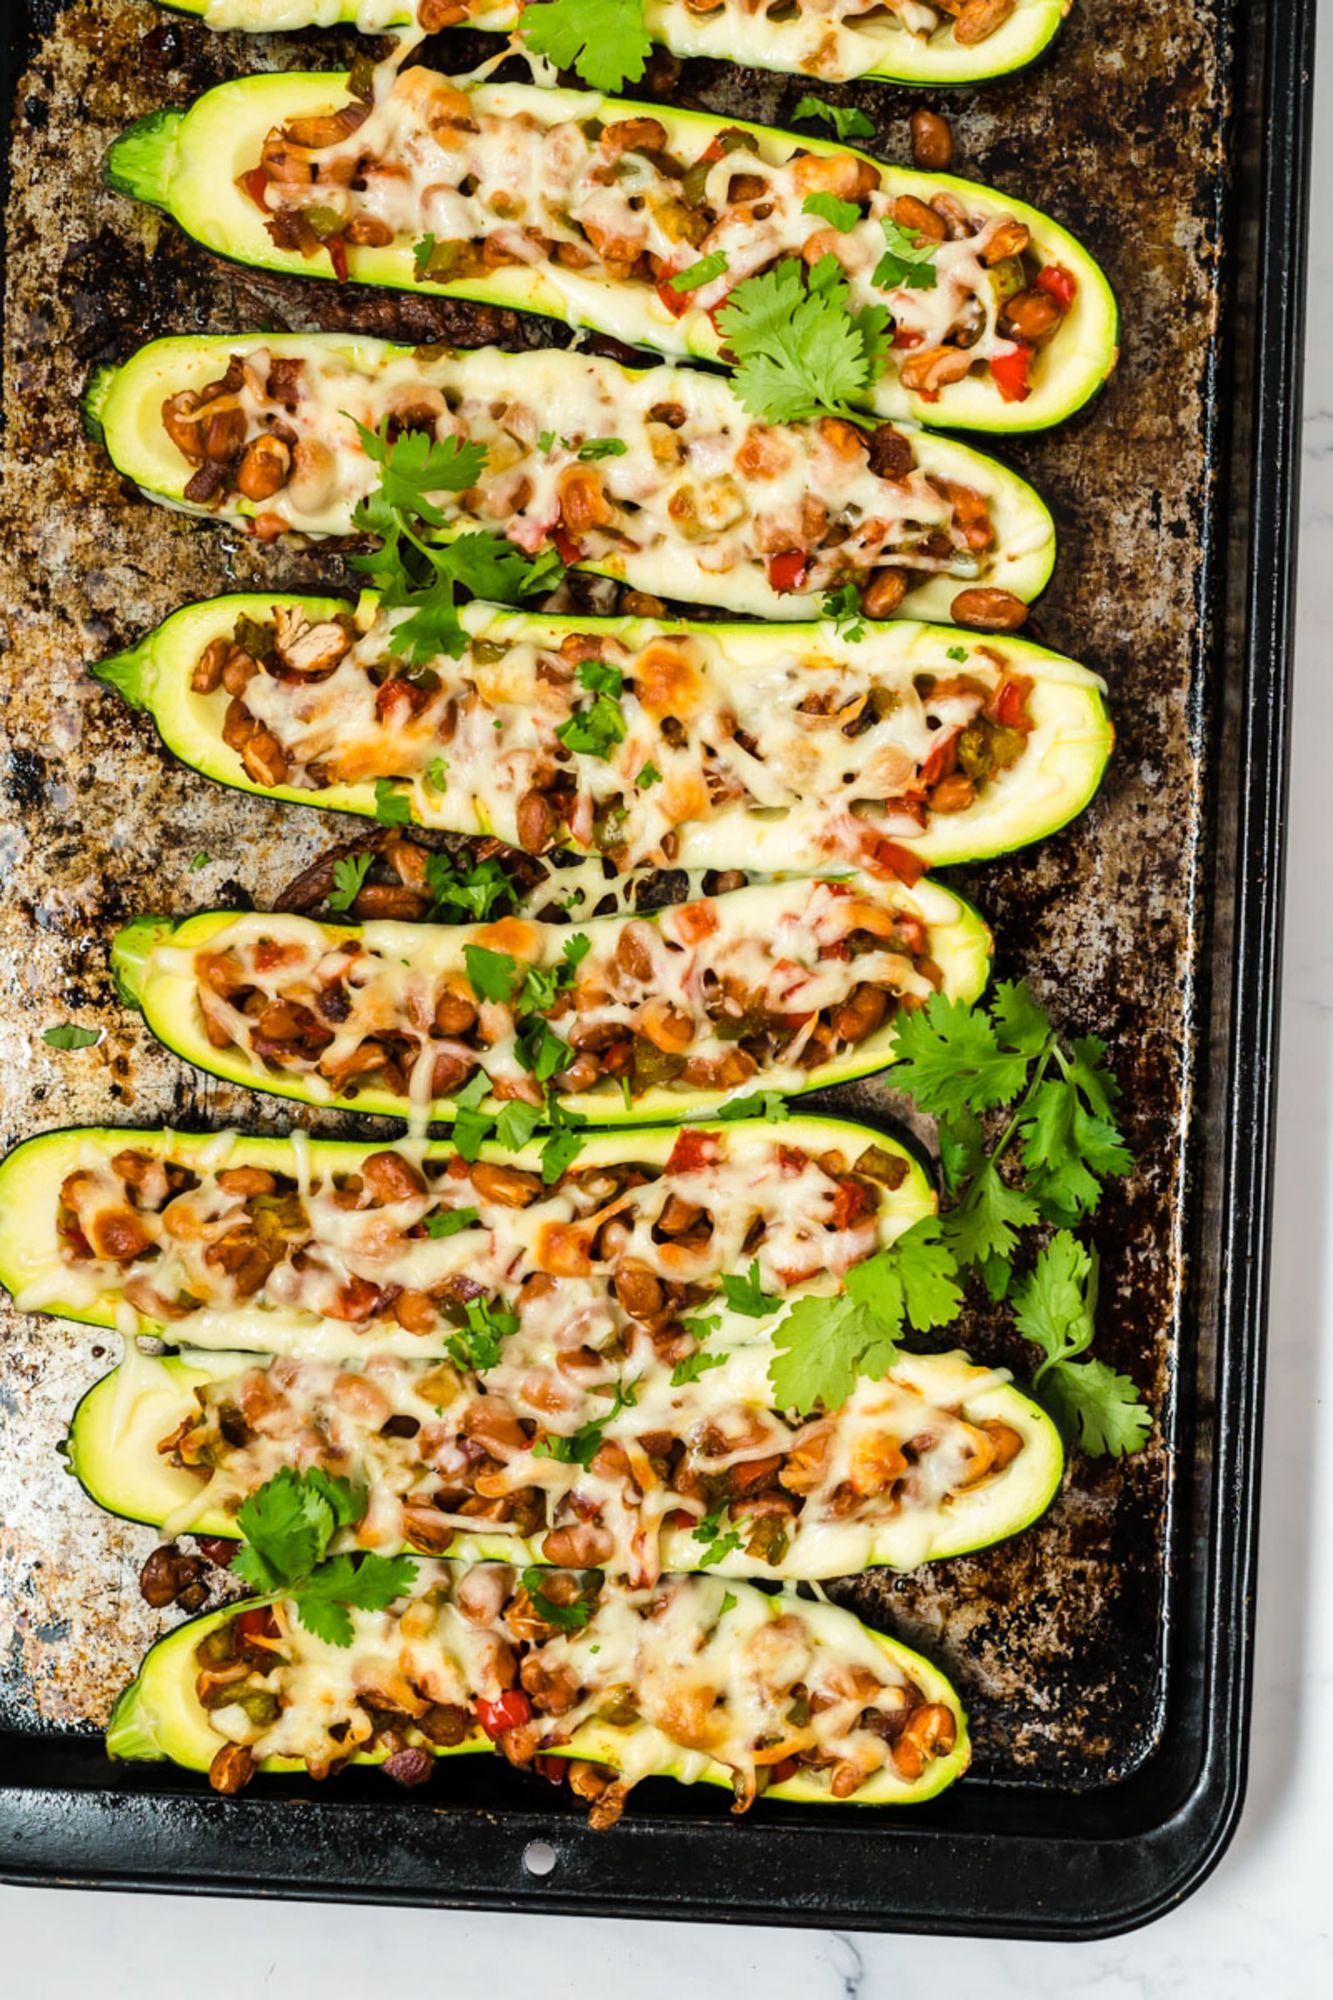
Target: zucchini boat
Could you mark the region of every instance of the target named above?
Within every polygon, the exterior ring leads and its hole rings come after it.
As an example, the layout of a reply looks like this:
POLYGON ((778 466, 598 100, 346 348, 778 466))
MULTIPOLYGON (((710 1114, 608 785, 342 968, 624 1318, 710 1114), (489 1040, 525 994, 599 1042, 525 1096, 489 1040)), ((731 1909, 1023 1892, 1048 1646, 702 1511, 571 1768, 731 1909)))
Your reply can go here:
POLYGON ((565 846, 611 859, 619 869, 671 867, 813 872, 838 864, 914 878, 924 867, 990 857, 1052 833, 1082 810, 1098 787, 1114 740, 1097 676, 1033 643, 905 622, 852 629, 548 617, 472 603, 460 614, 467 638, 462 656, 408 671, 391 654, 399 613, 329 598, 232 596, 187 607, 93 672, 151 715, 168 746, 189 765, 223 783, 286 800, 375 817, 388 790, 420 825, 495 837, 534 854, 565 846))
POLYGON ((499 530, 529 553, 556 548, 563 559, 652 593, 765 617, 797 618, 831 587, 856 584, 867 617, 898 611, 1011 626, 1047 582, 1054 559, 1054 525, 1041 500, 1016 474, 954 440, 882 425, 868 433, 838 418, 772 427, 751 421, 724 376, 669 364, 634 371, 585 352, 413 349, 358 335, 253 334, 167 338, 145 345, 122 366, 98 371, 85 394, 85 418, 119 469, 149 496, 186 511, 251 524, 256 535, 351 535, 359 503, 378 487, 381 471, 357 428, 456 438, 484 448, 486 458, 474 487, 427 496, 445 518, 435 537, 499 530))
MULTIPOLYGON (((713 0, 644 0, 644 16, 650 36, 680 57, 712 57, 753 68, 807 75, 818 82, 870 78, 912 84, 955 87, 1005 75, 1027 66, 1048 47, 1070 9, 1073 0, 933 0, 819 0, 713 0)), ((456 24, 503 32, 515 27, 521 10, 516 0, 163 0, 177 11, 201 16, 209 27, 269 33, 348 23, 367 33, 418 23, 430 31, 456 24)))
POLYGON ((706 1117, 744 1088, 799 1092, 874 1073, 893 1061, 898 1011, 924 1004, 935 991, 970 1002, 985 988, 990 935, 973 909, 929 880, 914 888, 860 879, 794 878, 669 907, 645 918, 596 918, 578 929, 511 916, 481 925, 329 924, 298 915, 208 912, 181 922, 145 916, 119 931, 111 957, 122 999, 142 1010, 153 1034, 192 1064, 225 1079, 313 1105, 354 1104, 358 1110, 424 1121, 454 1119, 458 1093, 481 1077, 490 1083, 481 1110, 516 1102, 545 1122, 548 1090, 566 1107, 601 1125, 706 1117))
POLYGON ((874 1565, 902 1570, 988 1546, 1018 1532, 1044 1513, 1060 1484, 1064 1454, 1053 1422, 1000 1371, 976 1367, 965 1354, 901 1354, 882 1380, 860 1380, 840 1410, 788 1422, 772 1410, 774 1339, 720 1308, 700 1373, 635 1354, 631 1400, 609 1414, 606 1386, 573 1395, 554 1342, 525 1347, 522 1369, 505 1359, 476 1376, 436 1363, 374 1355, 355 1373, 336 1364, 234 1355, 150 1358, 130 1344, 125 1361, 83 1397, 68 1433, 68 1463, 92 1499, 111 1512, 179 1534, 237 1538, 236 1510, 277 1474, 320 1465, 368 1492, 367 1512, 343 1546, 600 1569, 646 1586, 665 1573, 715 1567, 721 1575, 793 1580, 850 1575, 874 1565))
POLYGON ((1068 232, 1029 205, 964 179, 889 166, 836 143, 688 110, 520 83, 463 82, 419 66, 386 77, 376 102, 349 95, 346 73, 266 73, 225 82, 184 112, 162 109, 137 122, 109 149, 104 176, 112 188, 163 209, 210 251, 264 269, 453 296, 539 313, 675 357, 731 358, 718 317, 734 288, 792 258, 809 267, 830 256, 848 285, 847 309, 886 308, 893 331, 874 380, 854 399, 879 416, 1003 433, 1044 429, 1083 406, 1116 365, 1116 302, 1097 264, 1068 232))
MULTIPOLYGON (((937 1207, 925 1171, 903 1147, 869 1126, 803 1115, 771 1126, 757 1121, 587 1136, 563 1132, 511 1154, 494 1145, 415 1144, 396 1150, 349 1142, 75 1128, 28 1139, 0 1162, 0 1279, 22 1311, 47 1311, 90 1324, 161 1334, 180 1346, 342 1360, 373 1352, 480 1363, 512 1332, 561 1326, 595 1379, 614 1379, 618 1365, 605 1357, 717 1299, 727 1278, 755 1277, 770 1299, 805 1289, 836 1292, 845 1272, 937 1207)), ((699 1343, 685 1328, 682 1359, 699 1343)))
POLYGON ((967 1722, 954 1689, 924 1658, 835 1605, 698 1576, 665 1578, 651 1590, 634 1591, 592 1575, 553 1572, 536 1598, 507 1565, 461 1568, 422 1562, 408 1593, 384 1612, 353 1611, 351 1645, 336 1647, 310 1633, 282 1599, 230 1607, 182 1625, 154 1646, 113 1712, 106 1743, 113 1760, 167 1760, 209 1775, 214 1789, 234 1794, 257 1772, 305 1770, 320 1778, 348 1763, 384 1763, 389 1775, 412 1785, 429 1777, 434 1756, 500 1749, 513 1765, 563 1758, 574 1793, 589 1802, 595 1827, 614 1824, 634 1783, 653 1775, 725 1785, 744 1812, 760 1793, 800 1803, 912 1804, 936 1795, 968 1768, 967 1722), (544 1614, 567 1612, 568 1631, 544 1614))

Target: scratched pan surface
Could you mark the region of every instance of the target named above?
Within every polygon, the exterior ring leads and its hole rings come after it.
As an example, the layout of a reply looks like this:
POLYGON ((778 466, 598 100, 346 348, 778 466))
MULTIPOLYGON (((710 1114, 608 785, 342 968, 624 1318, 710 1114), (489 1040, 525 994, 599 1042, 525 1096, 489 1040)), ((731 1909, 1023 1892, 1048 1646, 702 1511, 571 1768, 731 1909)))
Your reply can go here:
MULTIPOLYGON (((1074 227, 1104 260, 1126 310, 1122 369, 1099 404, 1060 432, 1011 452, 1056 507, 1063 557, 1038 614, 1041 635, 1106 674, 1120 741, 1108 784, 1084 820, 1030 854, 962 874, 998 932, 1000 971, 1026 974, 1068 1027, 1109 1037, 1139 1168, 1097 1217, 1103 1267, 1100 1351, 1143 1385, 1160 1417, 1150 1450, 1124 1465, 1075 1460, 1057 1505, 1017 1543, 918 1573, 835 1584, 836 1597, 922 1645, 957 1679, 974 1720, 977 1766, 963 1786, 913 1818, 761 1810, 737 1825, 719 1796, 649 1786, 621 1830, 593 1836, 550 1790, 502 1767, 469 1767, 408 1798, 354 1773, 325 1789, 288 1779, 225 1802, 171 1771, 109 1769, 96 1732, 164 1620, 139 1603, 135 1574, 155 1537, 98 1513, 64 1472, 57 1448, 77 1397, 116 1357, 103 1336, 5 1311, 0 1359, 0 1870, 14 1878, 1075 1937, 1126 1928, 1187 1894, 1226 1842, 1242 1787, 1271 1072, 1271 997, 1281 829, 1292 373, 1298 323, 1309 8, 1284 0, 1266 64, 1264 9, 1217 0, 1081 0, 1052 61, 1026 78, 950 99, 959 170, 1023 194, 1074 227), (555 1845, 556 1870, 535 1885, 521 1863, 530 1838, 555 1845)), ((251 67, 337 62, 343 38, 219 39, 143 4, 38 1, 13 31, 5 398, 6 489, 0 512, 4 786, 0 1139, 80 1121, 285 1129, 280 1105, 194 1075, 116 1006, 105 966, 109 931, 136 909, 271 900, 341 825, 210 787, 161 752, 150 728, 83 672, 192 595, 346 582, 336 557, 263 549, 146 507, 81 435, 75 403, 89 368, 165 331, 347 326, 414 339, 530 345, 562 335, 505 313, 253 277, 205 257, 163 221, 100 189, 104 145, 129 119, 251 67), (106 1029, 97 1049, 56 1053, 40 1030, 64 1018, 106 1029)), ((783 122, 801 84, 693 63, 653 79, 670 99, 783 122)), ((846 93, 875 118, 881 151, 903 155, 910 94, 865 85, 846 93)), ((1022 1368, 1020 1345, 982 1316, 965 1331, 974 1353, 1022 1368)), ((892 1115, 892 1094, 873 1084, 833 1095, 843 1107, 892 1115)))

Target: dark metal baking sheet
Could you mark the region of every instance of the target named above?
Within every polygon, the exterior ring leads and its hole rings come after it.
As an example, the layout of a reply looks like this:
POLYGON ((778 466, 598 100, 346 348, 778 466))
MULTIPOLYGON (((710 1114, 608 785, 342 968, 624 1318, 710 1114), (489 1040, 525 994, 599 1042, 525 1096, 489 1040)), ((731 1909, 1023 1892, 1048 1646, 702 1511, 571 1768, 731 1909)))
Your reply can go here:
MULTIPOLYGON (((1149 1389, 1162 1416, 1151 1452, 1123 1466, 1078 1461, 1050 1517, 1012 1545, 910 1575, 836 1585, 834 1594, 927 1647, 958 1680, 974 1718, 978 1763, 964 1785, 912 1816, 762 1808, 739 1824, 703 1792, 649 1786, 614 1835, 594 1835, 545 1788, 503 1767, 457 1769, 410 1799, 354 1772, 324 1789, 290 1778, 225 1801, 174 1771, 108 1769, 95 1731, 158 1626, 133 1586, 152 1534, 102 1517, 63 1476, 56 1448, 77 1395, 110 1361, 95 1334, 5 1314, 0 1363, 0 1872, 14 1879, 1057 1937, 1103 1935, 1149 1919, 1189 1893, 1226 1845, 1243 1793, 1261 1374, 1312 0, 1080 1, 1052 60, 1023 78, 951 97, 960 171, 1012 188, 1070 222, 1103 257, 1127 311, 1123 366, 1101 402, 1060 432, 1008 452, 1056 506, 1062 561, 1037 615, 1043 637, 1104 671, 1121 740, 1107 788, 1086 818, 1033 853, 959 875, 998 929, 1001 970, 1027 973, 1072 1027, 1109 1033, 1141 1164, 1097 1220, 1104 1266, 1101 1349, 1149 1389), (557 1864, 538 1882, 522 1863, 533 1838, 551 1842, 557 1864)), ((115 1006, 104 967, 108 929, 133 908, 274 894, 339 825, 223 792, 184 772, 82 667, 188 598, 228 587, 339 580, 328 556, 288 557, 147 508, 81 437, 74 404, 87 369, 162 330, 322 324, 516 345, 560 336, 513 315, 254 277, 204 257, 164 223, 101 191, 95 173, 105 140, 133 115, 248 67, 332 63, 347 44, 336 35, 247 43, 121 0, 36 0, 11 28, 5 488, 0 514, 5 779, 1 1137, 80 1120, 282 1128, 281 1108, 186 1072, 115 1006), (108 1027, 100 1047, 77 1057, 45 1050, 40 1027, 70 1014, 108 1027)), ((663 94, 783 122, 801 84, 695 62, 663 94)), ((846 92, 875 117, 881 151, 902 154, 913 94, 863 85, 846 92)), ((1021 1366, 1022 1354, 983 1319, 966 1330, 974 1352, 1021 1366)), ((840 1094, 841 1103, 892 1110, 892 1095, 875 1085, 840 1094)))

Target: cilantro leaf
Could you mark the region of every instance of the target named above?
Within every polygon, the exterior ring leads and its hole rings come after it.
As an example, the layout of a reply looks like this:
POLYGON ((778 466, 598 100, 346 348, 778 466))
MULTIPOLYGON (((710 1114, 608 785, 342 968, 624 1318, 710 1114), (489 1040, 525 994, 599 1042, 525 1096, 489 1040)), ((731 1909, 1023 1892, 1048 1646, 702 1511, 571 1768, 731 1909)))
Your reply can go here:
POLYGON ((459 1156, 472 1163, 479 1157, 481 1146, 490 1135, 494 1120, 478 1109, 490 1092, 490 1078, 484 1070, 478 1069, 465 1085, 454 1094, 453 1102, 455 1114, 452 1137, 459 1156))
POLYGON ((873 123, 865 113, 856 107, 835 105, 808 93, 800 99, 793 114, 796 121, 819 121, 832 126, 838 138, 844 140, 853 137, 872 138, 875 130, 873 123))
POLYGON ((1028 1058, 1002 1049, 994 1027, 983 1011, 936 993, 925 1006, 898 1017, 895 1087, 909 1094, 922 1110, 949 1115, 967 1110, 980 1111, 1007 1102, 1021 1093, 1027 1080, 1028 1058))
POLYGON ((773 1330, 774 1354, 768 1371, 776 1408, 808 1414, 819 1408, 830 1414, 848 1400, 859 1376, 882 1377, 892 1364, 897 1351, 892 1337, 878 1314, 849 1297, 800 1297, 773 1330))
POLYGON ((724 1534, 721 1527, 722 1509, 718 1510, 704 1517, 692 1531, 692 1538, 705 1545, 705 1551, 698 1559, 699 1570, 717 1565, 742 1546, 743 1536, 733 1529, 724 1534))
POLYGON ((418 1573, 417 1563, 407 1556, 387 1557, 371 1553, 362 1555, 340 1554, 323 1564, 302 1582, 292 1598, 301 1624, 324 1642, 346 1647, 352 1643, 353 1627, 347 1606, 370 1611, 383 1610, 409 1590, 418 1573))
POLYGON ((367 1490, 315 1467, 300 1473, 286 1466, 244 1500, 235 1517, 246 1543, 232 1561, 233 1572, 262 1592, 295 1589, 321 1561, 337 1529, 356 1524, 365 1514, 367 1490))
POLYGON ((669 282, 672 290, 680 294, 687 294, 711 283, 729 269, 729 255, 723 250, 716 250, 672 277, 669 282))
POLYGON ((862 219, 861 210, 855 202, 840 199, 830 193, 821 191, 805 196, 802 207, 804 213, 826 221, 839 233, 847 233, 856 227, 862 219))
POLYGON ((533 1016, 521 1023, 517 1038, 516 1051, 519 1061, 538 1083, 544 1084, 573 1061, 575 1051, 541 1017, 533 1016))
POLYGON ((452 1357, 460 1368, 480 1373, 499 1365, 504 1339, 519 1331, 518 1316, 493 1307, 485 1298, 469 1300, 465 1308, 466 1326, 451 1334, 446 1343, 452 1357))
POLYGON ((650 760, 641 767, 635 781, 637 786, 642 789, 648 789, 662 781, 662 774, 650 760))
POLYGON ((588 1121, 581 1114, 566 1111, 548 1095, 546 1114, 552 1130, 542 1149, 540 1160, 543 1183, 548 1186, 554 1185, 581 1151, 586 1141, 588 1121))
POLYGON ((888 246, 877 265, 872 278, 873 285, 882 289, 932 289, 938 282, 933 260, 939 245, 904 229, 890 216, 881 218, 888 246))
POLYGON ((463 953, 467 976, 477 996, 482 1000, 506 1004, 513 998, 524 976, 525 969, 512 955, 474 944, 466 944, 463 953))
POLYGON ((1035 999, 1025 981, 1000 983, 996 986, 989 1010, 1004 1045, 1033 1059, 1042 1054, 1053 1034, 1050 1018, 1035 999))
POLYGON ((189 872, 197 872, 207 865, 211 858, 207 852, 201 850, 195 854, 189 864, 189 872))
POLYGON ((408 794, 396 786, 392 780, 380 778, 375 783, 375 816, 380 823, 393 826, 403 826, 411 823, 410 802, 408 794))
POLYGON ((373 860, 373 855, 367 851, 348 857, 338 858, 333 865, 334 887, 327 898, 329 909, 340 913, 348 911, 359 893, 373 860))
POLYGON ((1089 1456, 1121 1456, 1135 1453, 1145 1447, 1152 1428, 1153 1418, 1132 1379, 1091 1358, 1075 1363, 1066 1363, 1053 1370, 1043 1385, 1043 1399, 1062 1428, 1077 1439, 1089 1456))
POLYGON ((579 1597, 567 1605, 554 1602, 542 1591, 542 1583, 549 1580, 549 1572, 531 1565, 522 1572, 521 1581, 529 1596, 534 1610, 545 1622, 561 1630, 569 1631, 581 1629, 590 1619, 593 1606, 587 1601, 579 1597))
POLYGON ((961 1311, 962 1293, 956 1282, 956 1265, 937 1218, 928 1216, 903 1233, 888 1247, 848 1270, 845 1285, 851 1299, 875 1312, 894 1336, 900 1332, 905 1316, 915 1330, 922 1332, 953 1322, 961 1311))
POLYGON ((943 1235, 959 1267, 982 1266, 995 1257, 1008 1262, 1017 1247, 1017 1231, 1039 1220, 1037 1206, 1024 1189, 1011 1187, 1004 1181, 994 1160, 988 1160, 973 1178, 961 1202, 942 1216, 943 1235))
POLYGON ((833 622, 839 634, 852 644, 858 644, 865 638, 865 626, 859 592, 856 585, 850 581, 825 593, 821 607, 822 615, 833 622))
POLYGON ((671 1373, 670 1382, 672 1387, 680 1387, 697 1380, 705 1373, 725 1365, 729 1357, 725 1354, 710 1354, 700 1349, 676 1364, 671 1373))
MULTIPOLYGON (((357 421, 356 426, 364 451, 380 468, 379 486, 357 507, 380 516, 389 511, 412 514, 430 526, 444 526, 446 517, 431 495, 462 492, 476 484, 486 461, 485 446, 451 436, 441 440, 424 431, 405 430, 390 444, 386 416, 382 433, 371 431, 357 421)), ((372 523, 372 532, 381 531, 372 523)))
POLYGON ((882 357, 888 314, 884 307, 866 307, 854 315, 848 309, 848 285, 836 258, 822 258, 808 275, 799 259, 786 256, 774 268, 737 284, 716 316, 720 333, 737 359, 734 386, 746 410, 769 422, 792 422, 814 419, 826 412, 852 416, 851 404, 866 393, 882 357))
POLYGON ((43 1031, 41 1039, 49 1046, 58 1050, 76 1050, 96 1045, 100 1041, 102 1031, 89 1029, 70 1023, 63 1023, 51 1027, 43 1031))
POLYGON ((606 694, 617 699, 624 691, 624 675, 622 670, 613 664, 593 659, 588 659, 580 663, 576 671, 576 677, 580 685, 589 691, 606 694))
POLYGON ((548 57, 560 70, 573 70, 591 88, 613 94, 621 91, 626 82, 642 78, 652 47, 645 19, 644 0, 546 0, 546 4, 525 9, 517 31, 533 52, 548 57))
POLYGON ((474 1207, 461 1207, 454 1209, 440 1209, 429 1214, 424 1221, 427 1237, 434 1240, 446 1239, 478 1224, 480 1219, 478 1209, 474 1207))
POLYGON ((627 453, 628 447, 623 440, 610 437, 602 437, 584 441, 578 446, 576 455, 580 462, 594 462, 605 458, 621 456, 627 453))
POLYGON ((752 1260, 747 1274, 740 1276, 730 1273, 723 1273, 721 1283, 726 1302, 730 1309, 747 1317, 760 1318, 769 1316, 781 1302, 778 1296, 765 1293, 760 1282, 758 1258, 752 1260))
POLYGON ((457 912, 478 922, 487 920, 496 910, 512 908, 517 902, 517 892, 500 861, 492 855, 477 863, 460 862, 445 851, 428 855, 426 866, 426 884, 434 900, 431 916, 457 912))
POLYGON ((576 711, 554 731, 559 741, 574 754, 585 754, 608 762, 614 746, 626 738, 628 725, 619 704, 605 693, 598 693, 592 707, 576 711))
POLYGON ((520 1099, 510 1099, 502 1107, 495 1121, 495 1137, 497 1142, 508 1150, 517 1152, 526 1144, 542 1121, 542 1108, 520 1099))
POLYGON ((413 246, 414 275, 418 281, 424 279, 428 272, 435 247, 436 239, 433 233, 427 232, 413 246))
POLYGON ((752 1093, 730 1100, 719 1107, 713 1115, 719 1121, 728 1122, 761 1117, 768 1122, 781 1122, 790 1118, 791 1112, 787 1100, 778 1092, 766 1091, 761 1093, 752 1093))

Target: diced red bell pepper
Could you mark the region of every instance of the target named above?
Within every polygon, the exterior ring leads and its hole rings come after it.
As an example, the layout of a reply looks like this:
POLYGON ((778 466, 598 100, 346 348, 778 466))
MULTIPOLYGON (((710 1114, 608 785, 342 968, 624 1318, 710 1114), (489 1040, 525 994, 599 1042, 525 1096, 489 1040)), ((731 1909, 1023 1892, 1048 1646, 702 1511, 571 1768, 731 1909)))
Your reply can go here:
POLYGON ((552 538, 562 562, 567 566, 577 565, 584 558, 581 546, 562 525, 557 524, 551 530, 552 538))
POLYGON ((239 1545, 236 1541, 220 1537, 194 1536, 196 1546, 209 1562, 224 1568, 229 1567, 239 1545))
POLYGON ((688 1128, 679 1133, 667 1162, 667 1172, 691 1172, 713 1163, 718 1155, 717 1140, 712 1134, 688 1128))
POLYGON ((954 730, 948 733, 943 742, 939 742, 931 752, 921 770, 919 781, 922 787, 928 789, 956 769, 961 731, 954 730))
POLYGON ((839 1180, 834 1201, 833 1219, 835 1228, 840 1230, 847 1229, 870 1212, 874 1204, 869 1190, 862 1184, 854 1180, 839 1180))
POLYGON ((1014 678, 1006 677, 999 685, 988 707, 988 712, 994 721, 1004 727, 1013 728, 1021 727, 1026 720, 1026 700, 1032 684, 1026 677, 1014 678))
POLYGON ((1028 377, 1035 349, 1024 343, 1015 343, 1012 347, 993 355, 990 361, 991 372, 1003 400, 1009 402, 1024 401, 1032 391, 1028 377))
POLYGON ((892 349, 901 351, 912 349, 920 345, 925 336, 919 331, 899 327, 895 331, 891 343, 892 349))
POLYGON ((1077 280, 1071 272, 1059 265, 1046 265, 1039 271, 1036 281, 1037 287, 1048 293, 1060 306, 1062 313, 1067 313, 1072 305, 1077 292, 1077 280))
POLYGON ((805 551, 791 549, 770 557, 767 568, 770 586, 779 593, 790 593, 802 588, 807 572, 807 557, 805 551))
POLYGON ((494 1742, 509 1731, 529 1722, 532 1712, 531 1703, 526 1693, 519 1689, 510 1689, 493 1701, 478 1699, 476 1706, 477 1716, 484 1731, 494 1742))
POLYGON ((237 183, 255 204, 267 216, 271 213, 268 208, 264 196, 269 183, 267 174, 261 164, 241 175, 237 183))
POLYGON ((778 1146, 778 1162, 780 1170, 784 1176, 794 1176, 803 1172, 809 1161, 809 1155, 805 1150, 783 1143, 778 1146))
POLYGON ((325 245, 330 255, 336 279, 341 284, 348 282, 348 267, 346 241, 342 233, 327 239, 325 245))
POLYGON ((862 856, 867 866, 877 873, 894 876, 909 887, 914 886, 926 871, 927 863, 910 849, 881 835, 871 833, 862 838, 862 856))
POLYGON ((262 1639, 270 1640, 278 1638, 278 1625, 269 1606, 259 1606, 239 1614, 235 1621, 235 1629, 238 1636, 244 1639, 262 1639))
POLYGON ((689 311, 693 302, 690 294, 676 291, 669 278, 663 278, 656 285, 657 296, 673 318, 679 318, 689 311))

